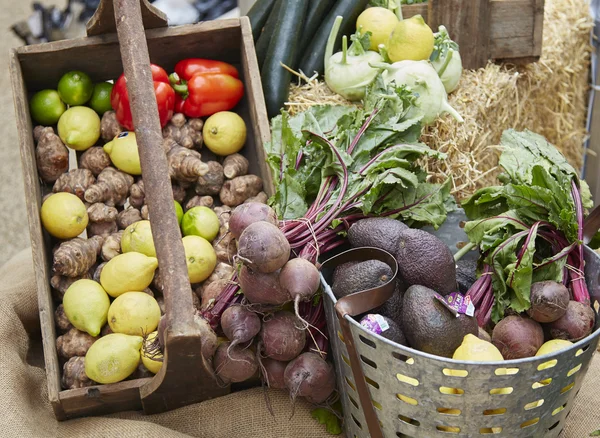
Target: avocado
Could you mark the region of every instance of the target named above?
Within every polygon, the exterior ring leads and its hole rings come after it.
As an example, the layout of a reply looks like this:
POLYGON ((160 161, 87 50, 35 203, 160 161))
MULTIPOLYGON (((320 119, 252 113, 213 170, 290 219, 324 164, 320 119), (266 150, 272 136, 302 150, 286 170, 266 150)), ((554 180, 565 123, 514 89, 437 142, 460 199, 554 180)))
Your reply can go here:
POLYGON ((372 310, 371 313, 381 314, 381 315, 391 319, 400 324, 401 322, 401 313, 404 291, 405 289, 401 281, 397 280, 395 290, 393 295, 382 305, 372 310))
POLYGON ((382 249, 394 255, 397 249, 397 243, 400 233, 408 227, 398 220, 384 217, 376 217, 362 219, 352 225, 348 231, 348 239, 352 247, 374 247, 382 249))
POLYGON ((401 345, 407 345, 406 338, 399 324, 393 320, 389 318, 379 314, 370 313, 361 319, 360 323, 363 328, 401 345), (388 326, 382 331, 382 323, 388 326))
POLYGON ((478 327, 476 318, 461 314, 457 317, 446 307, 435 298, 435 291, 426 287, 414 284, 405 291, 401 315, 401 326, 409 344, 414 348, 427 353, 450 358, 454 352, 461 344, 466 334, 478 335, 478 327))
POLYGON ((470 260, 460 259, 456 264, 456 277, 458 285, 458 289, 460 293, 465 294, 470 288, 477 279, 477 260, 470 260))
POLYGON ((399 272, 406 286, 421 285, 434 290, 443 296, 453 292, 457 291, 455 261, 450 249, 437 237, 423 230, 409 228, 401 232, 398 241, 396 256, 399 266, 399 272))
POLYGON ((381 286, 388 282, 393 275, 392 269, 385 263, 378 260, 369 260, 362 262, 348 262, 338 266, 334 271, 331 288, 337 299, 353 293, 381 286))

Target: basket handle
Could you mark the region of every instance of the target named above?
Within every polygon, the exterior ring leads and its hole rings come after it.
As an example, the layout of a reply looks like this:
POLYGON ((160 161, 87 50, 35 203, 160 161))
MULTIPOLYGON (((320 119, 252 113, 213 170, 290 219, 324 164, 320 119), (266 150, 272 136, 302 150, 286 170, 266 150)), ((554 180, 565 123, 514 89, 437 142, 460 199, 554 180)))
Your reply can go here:
POLYGON ((355 261, 360 262, 375 259, 388 264, 394 273, 387 283, 378 287, 357 292, 346 296, 338 300, 335 306, 336 313, 339 320, 349 357, 351 369, 369 432, 372 438, 384 438, 381 427, 373 406, 353 337, 349 321, 349 316, 356 316, 369 311, 384 304, 394 294, 398 268, 396 258, 386 251, 371 247, 349 249, 329 259, 322 264, 320 268, 334 268, 344 263, 355 261))
MULTIPOLYGON (((94 14, 87 23, 86 28, 87 36, 95 36, 117 32, 115 18, 115 6, 112 0, 101 0, 99 5, 94 14)), ((138 0, 141 4, 141 12, 144 29, 150 29, 163 27, 167 27, 168 23, 166 14, 155 7, 146 0, 138 0)))
MULTIPOLYGON (((146 413, 162 412, 225 394, 229 389, 218 385, 211 365, 204 360, 202 354, 202 330, 194 321, 194 316, 191 286, 189 280, 182 238, 174 208, 172 186, 169 176, 167 159, 163 147, 163 140, 153 82, 147 43, 144 30, 142 8, 146 0, 114 0, 114 16, 124 70, 138 145, 149 211, 152 218, 152 234, 163 281, 167 323, 165 334, 165 350, 163 366, 157 375, 147 384, 140 388, 141 402, 146 413)), ((110 0, 103 0, 105 11, 110 0)))

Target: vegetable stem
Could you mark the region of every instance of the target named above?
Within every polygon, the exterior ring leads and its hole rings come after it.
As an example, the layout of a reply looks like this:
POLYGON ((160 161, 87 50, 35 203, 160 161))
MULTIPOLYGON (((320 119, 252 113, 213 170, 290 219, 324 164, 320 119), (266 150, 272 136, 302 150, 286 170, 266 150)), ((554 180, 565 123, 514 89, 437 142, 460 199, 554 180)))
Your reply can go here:
POLYGON ((348 50, 347 37, 345 34, 342 38, 342 58, 340 64, 347 64, 347 52, 348 50))
POLYGON ((327 43, 325 52, 324 61, 325 70, 327 70, 329 66, 331 57, 333 56, 333 52, 335 45, 335 41, 337 37, 343 18, 342 16, 337 16, 332 27, 327 43))
POLYGON ((444 73, 450 62, 455 52, 453 49, 449 49, 446 54, 446 58, 443 65, 442 66, 438 71, 438 75, 441 77, 444 73))
POLYGON ((469 242, 464 246, 456 253, 454 255, 454 259, 456 263, 458 261, 466 254, 477 246, 474 242, 469 242))

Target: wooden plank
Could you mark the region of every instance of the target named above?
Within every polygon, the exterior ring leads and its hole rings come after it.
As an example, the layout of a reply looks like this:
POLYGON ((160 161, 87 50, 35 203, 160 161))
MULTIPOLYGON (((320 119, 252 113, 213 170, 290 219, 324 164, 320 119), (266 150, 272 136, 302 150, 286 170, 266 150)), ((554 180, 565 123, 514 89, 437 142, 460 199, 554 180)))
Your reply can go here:
POLYGON ((403 18, 409 18, 416 15, 421 15, 427 22, 428 12, 428 6, 425 2, 424 4, 406 5, 402 6, 403 18))
MULTIPOLYGON (((112 33, 116 32, 114 17, 114 6, 112 1, 101 1, 97 9, 94 14, 88 22, 86 27, 87 35, 92 36, 112 33)), ((167 18, 166 14, 150 4, 147 0, 141 0, 141 11, 144 28, 149 29, 167 26, 167 18)))
POLYGON ((50 287, 49 266, 39 212, 42 197, 35 158, 35 150, 26 88, 16 50, 12 49, 9 56, 12 88, 21 159, 30 237, 36 284, 46 373, 49 399, 56 417, 61 420, 66 418, 65 413, 61 406, 59 399, 59 393, 61 389, 60 377, 62 369, 59 364, 56 348, 56 333, 54 321, 54 309, 50 287))
POLYGON ((462 0, 429 0, 429 24, 435 32, 441 24, 446 26, 451 38, 459 44, 463 65, 467 69, 478 68, 485 65, 489 58, 490 26, 490 0, 470 0, 466 2, 462 0))
POLYGON ((541 56, 542 52, 543 40, 543 30, 544 12, 545 0, 535 0, 534 16, 533 37, 533 56, 541 56))
POLYGON ((492 42, 496 39, 501 39, 517 37, 531 37, 534 18, 534 9, 532 0, 514 0, 504 1, 492 1, 490 5, 490 13, 491 17, 490 24, 490 37, 492 42))
POLYGON ((490 59, 499 60, 501 59, 516 58, 531 56, 534 50, 531 36, 525 37, 497 39, 491 42, 490 51, 490 59))

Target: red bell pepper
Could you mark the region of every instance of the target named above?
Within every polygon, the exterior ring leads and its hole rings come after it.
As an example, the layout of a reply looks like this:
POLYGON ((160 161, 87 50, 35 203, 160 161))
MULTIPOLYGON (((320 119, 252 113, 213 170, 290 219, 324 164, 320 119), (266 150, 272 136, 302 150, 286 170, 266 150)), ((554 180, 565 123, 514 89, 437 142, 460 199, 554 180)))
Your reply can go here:
POLYGON ((196 58, 182 60, 175 65, 175 72, 170 77, 171 83, 177 94, 175 106, 175 110, 184 114, 189 117, 202 117, 209 116, 217 112, 230 110, 236 106, 243 96, 244 92, 244 85, 239 79, 239 74, 236 68, 232 65, 225 62, 196 58))
MULTIPOLYGON (((161 127, 165 126, 173 116, 175 101, 175 93, 173 89, 170 85, 169 78, 165 70, 155 64, 151 64, 151 68, 155 94, 157 101, 161 127)), ((123 73, 115 83, 111 95, 111 107, 115 110, 117 122, 129 131, 133 131, 134 129, 126 84, 126 80, 123 73)))

